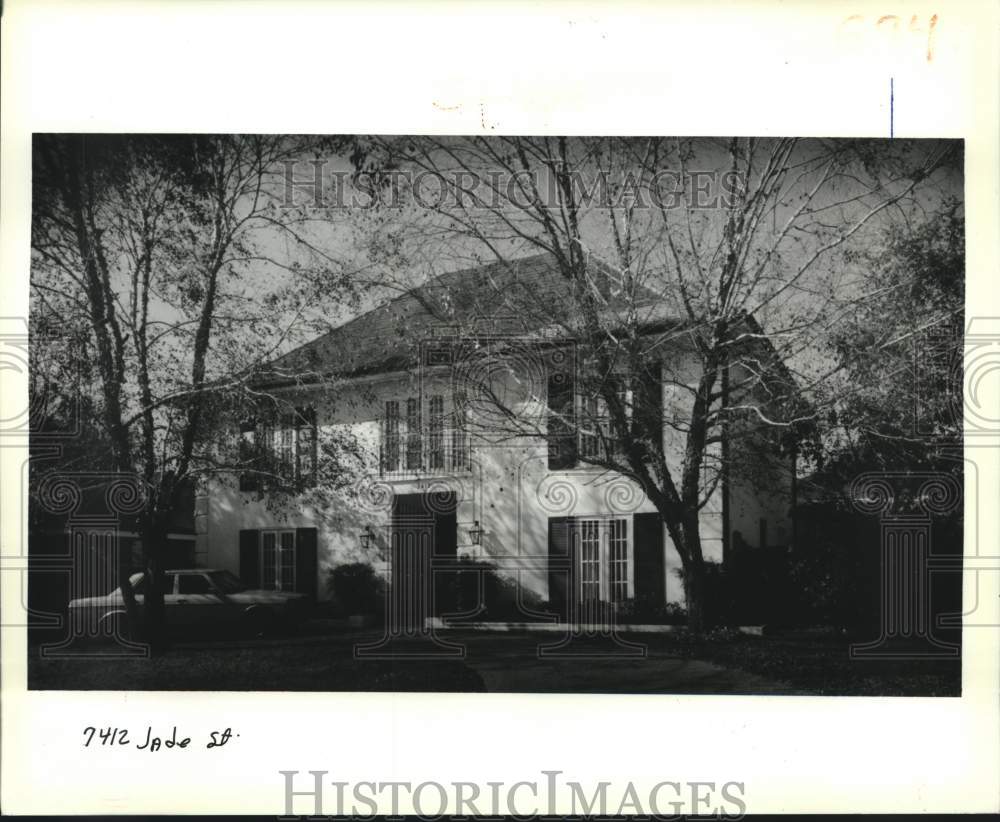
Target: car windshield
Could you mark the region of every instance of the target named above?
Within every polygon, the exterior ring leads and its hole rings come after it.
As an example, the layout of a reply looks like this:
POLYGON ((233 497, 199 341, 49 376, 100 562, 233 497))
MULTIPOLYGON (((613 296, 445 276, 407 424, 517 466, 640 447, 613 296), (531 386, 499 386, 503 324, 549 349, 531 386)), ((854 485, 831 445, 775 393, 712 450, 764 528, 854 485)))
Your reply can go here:
POLYGON ((233 573, 226 571, 213 571, 209 575, 215 587, 222 593, 227 594, 237 593, 246 590, 246 586, 233 573))
MULTIPOLYGON (((130 575, 129 582, 133 590, 133 594, 137 595, 141 595, 145 593, 145 572, 138 572, 130 575)), ((108 596, 122 596, 122 591, 121 587, 116 587, 108 596)))

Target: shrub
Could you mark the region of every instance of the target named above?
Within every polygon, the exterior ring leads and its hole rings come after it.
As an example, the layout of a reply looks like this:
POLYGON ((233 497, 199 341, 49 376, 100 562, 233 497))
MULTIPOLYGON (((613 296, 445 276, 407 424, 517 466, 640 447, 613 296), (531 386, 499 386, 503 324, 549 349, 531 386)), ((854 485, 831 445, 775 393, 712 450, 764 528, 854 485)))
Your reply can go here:
POLYGON ((687 620, 687 612, 683 606, 677 603, 657 603, 642 599, 624 601, 618 605, 616 616, 617 623, 622 624, 686 625, 687 620))
POLYGON ((356 562, 337 566, 329 572, 327 583, 337 603, 345 614, 380 614, 385 583, 368 563, 356 562))
MULTIPOLYGON (((707 629, 751 624, 769 624, 786 620, 789 604, 787 562, 787 554, 785 548, 771 548, 765 549, 747 548, 732 557, 727 564, 704 561, 704 597, 703 610, 705 626, 707 629)), ((677 573, 683 578, 683 571, 678 568, 677 573)))
MULTIPOLYGON (((519 587, 515 579, 500 575, 491 563, 479 560, 460 559, 454 579, 456 610, 471 611, 479 607, 480 611, 473 619, 491 621, 525 621, 534 618, 531 614, 525 613, 519 605, 518 592, 519 587)), ((522 588, 520 592, 520 601, 525 607, 534 611, 544 611, 544 605, 538 596, 522 588)))

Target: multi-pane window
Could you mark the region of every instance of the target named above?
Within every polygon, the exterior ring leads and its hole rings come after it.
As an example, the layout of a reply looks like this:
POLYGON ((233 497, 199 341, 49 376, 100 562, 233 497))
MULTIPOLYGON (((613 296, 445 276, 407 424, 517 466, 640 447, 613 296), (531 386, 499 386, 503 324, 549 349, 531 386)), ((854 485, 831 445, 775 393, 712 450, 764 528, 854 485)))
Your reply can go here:
POLYGON ((442 396, 436 395, 429 398, 428 431, 428 467, 432 469, 441 469, 445 467, 444 441, 444 401, 442 396))
POLYGON ((632 597, 633 585, 633 558, 627 519, 595 519, 579 518, 574 522, 576 567, 581 602, 596 601, 621 602, 632 597))
POLYGON ((627 519, 615 519, 608 522, 608 581, 609 597, 612 602, 621 602, 629 597, 629 551, 627 525, 627 519))
POLYGON ((389 400, 384 403, 385 415, 382 429, 381 470, 385 473, 432 471, 469 471, 470 461, 468 439, 465 426, 465 404, 462 395, 455 395, 451 411, 446 410, 445 394, 434 394, 424 398, 412 397, 402 400, 389 400))
POLYGON ((315 485, 318 459, 318 433, 315 409, 311 408, 299 408, 291 418, 294 425, 294 474, 296 483, 305 486, 315 485))
POLYGON ((581 601, 588 601, 601 599, 601 547, 600 522, 596 520, 584 520, 579 523, 579 538, 580 576, 581 601))
POLYGON ((400 413, 399 402, 395 400, 385 402, 385 428, 384 432, 383 455, 384 469, 392 471, 398 470, 401 451, 400 426, 400 413))
POLYGON ((295 591, 295 530, 282 530, 280 531, 261 531, 261 585, 264 590, 295 591))
POLYGON ((279 573, 276 586, 277 590, 290 591, 295 591, 295 531, 282 531, 279 536, 279 561, 277 565, 279 573))
POLYGON ((466 398, 463 392, 454 394, 454 407, 452 417, 451 446, 451 469, 456 470, 466 470, 469 466, 469 457, 467 441, 467 421, 466 398))
POLYGON ((271 430, 272 448, 275 460, 276 473, 283 477, 293 475, 296 455, 296 429, 292 427, 291 420, 286 417, 282 422, 282 427, 271 430))
MULTIPOLYGON (((583 458, 600 459, 610 456, 620 455, 622 449, 619 429, 615 426, 613 416, 606 400, 600 392, 579 396, 579 456, 583 458)), ((615 385, 615 394, 627 424, 631 419, 631 393, 620 379, 615 385)))
POLYGON ((600 434, 599 401, 597 396, 584 396, 579 399, 581 407, 579 441, 579 456, 586 458, 597 458, 602 454, 600 434))
POLYGON ((420 404, 418 399, 410 397, 407 401, 406 424, 407 428, 406 439, 406 469, 411 470, 419 470, 422 466, 422 446, 420 404))
MULTIPOLYGON (((554 470, 571 469, 589 461, 621 457, 623 449, 621 432, 614 422, 614 417, 604 394, 605 386, 591 390, 584 390, 577 383, 573 374, 556 373, 549 376, 548 387, 548 429, 549 469, 554 470)), ((626 425, 632 424, 633 398, 625 378, 616 376, 610 379, 626 425)))
POLYGON ((316 416, 313 408, 295 408, 294 413, 258 422, 246 422, 240 426, 239 458, 241 467, 240 486, 242 490, 259 490, 270 486, 300 487, 312 485, 315 481, 317 465, 317 431, 316 416))

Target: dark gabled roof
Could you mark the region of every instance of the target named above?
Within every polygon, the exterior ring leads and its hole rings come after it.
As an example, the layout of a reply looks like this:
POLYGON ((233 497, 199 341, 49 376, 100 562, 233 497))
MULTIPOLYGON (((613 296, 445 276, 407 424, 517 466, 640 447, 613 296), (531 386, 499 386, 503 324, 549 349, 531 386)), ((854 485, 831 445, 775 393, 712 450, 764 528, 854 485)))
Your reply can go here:
MULTIPOLYGON (((502 326, 506 333, 534 334, 565 321, 571 321, 573 283, 563 276, 552 254, 545 253, 442 274, 373 309, 278 358, 263 369, 262 383, 308 382, 311 375, 352 377, 411 368, 416 362, 417 348, 422 340, 465 332, 480 318, 485 328, 502 326)), ((625 308, 625 301, 619 298, 616 272, 600 263, 590 265, 596 284, 611 312, 625 308)), ((641 301, 652 302, 656 297, 651 291, 639 295, 641 301)))

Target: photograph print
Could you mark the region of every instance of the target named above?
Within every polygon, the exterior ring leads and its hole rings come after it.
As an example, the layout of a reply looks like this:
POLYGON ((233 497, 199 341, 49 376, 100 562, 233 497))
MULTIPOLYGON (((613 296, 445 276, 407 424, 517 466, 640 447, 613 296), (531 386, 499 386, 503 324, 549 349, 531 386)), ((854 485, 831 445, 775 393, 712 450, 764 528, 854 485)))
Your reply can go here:
POLYGON ((960 696, 963 526, 964 153, 962 140, 774 138, 129 134, 37 134, 33 136, 29 359, 31 414, 28 525, 28 688, 40 690, 383 691, 960 696))

